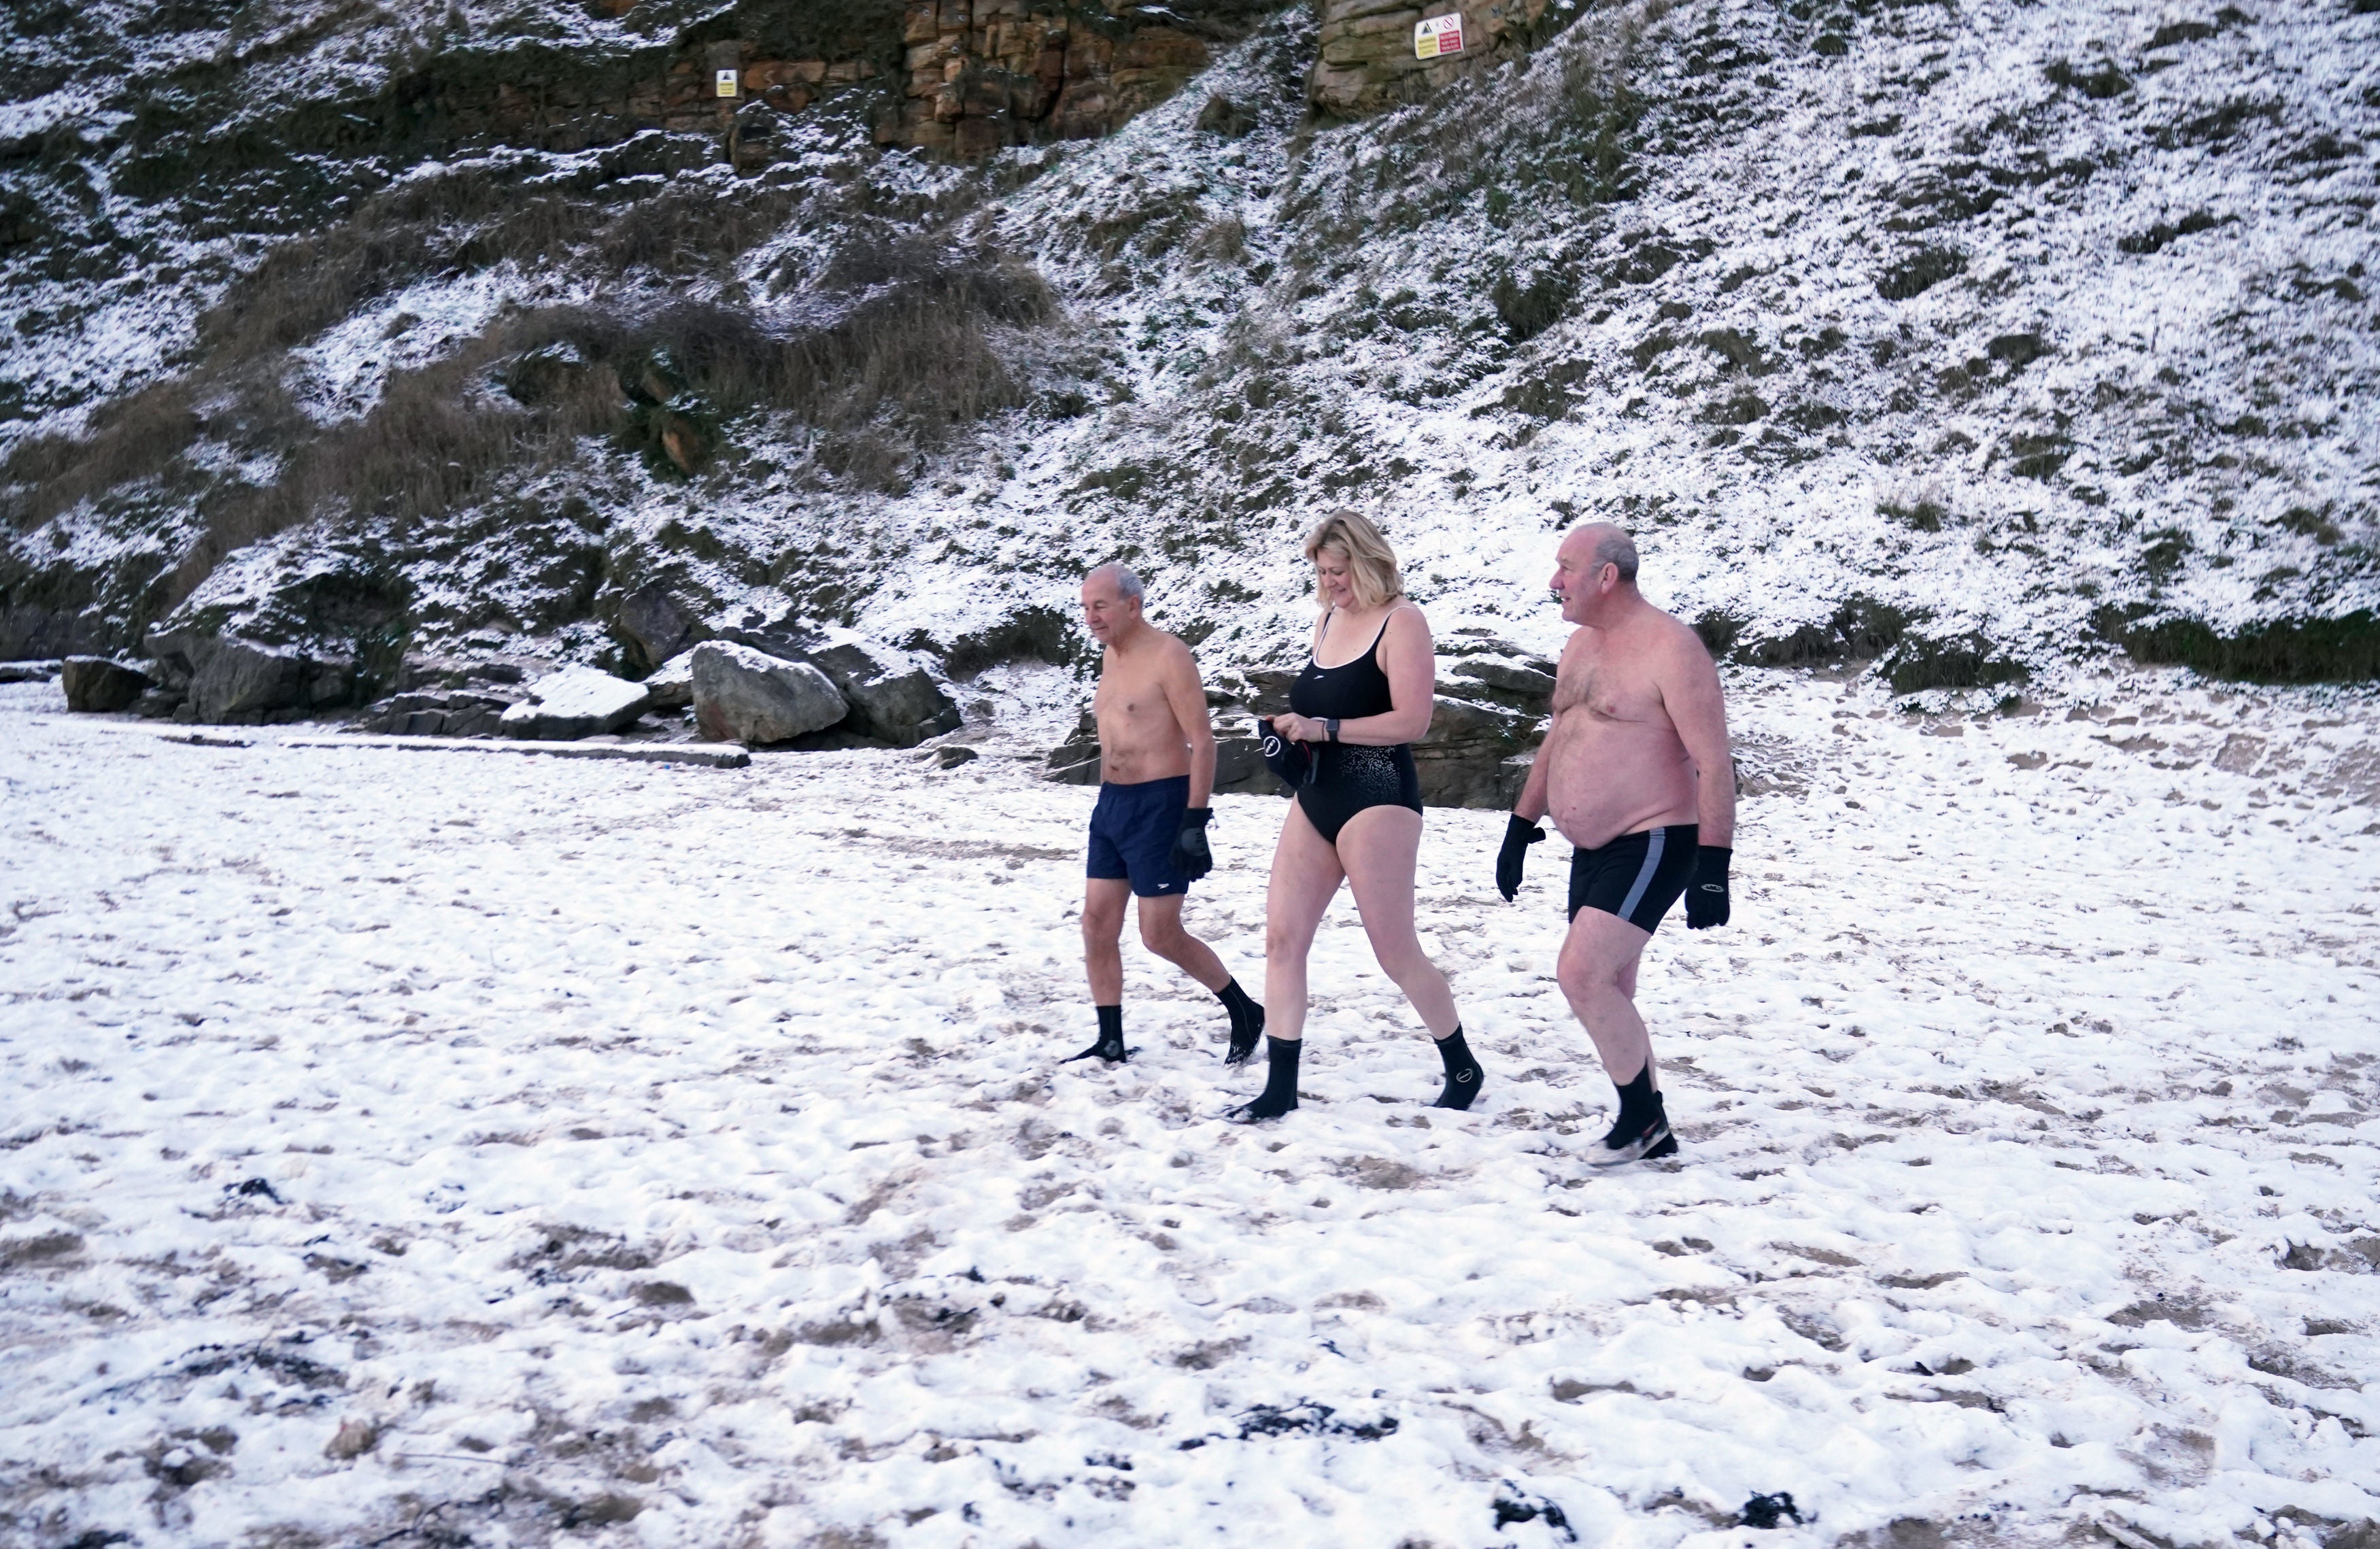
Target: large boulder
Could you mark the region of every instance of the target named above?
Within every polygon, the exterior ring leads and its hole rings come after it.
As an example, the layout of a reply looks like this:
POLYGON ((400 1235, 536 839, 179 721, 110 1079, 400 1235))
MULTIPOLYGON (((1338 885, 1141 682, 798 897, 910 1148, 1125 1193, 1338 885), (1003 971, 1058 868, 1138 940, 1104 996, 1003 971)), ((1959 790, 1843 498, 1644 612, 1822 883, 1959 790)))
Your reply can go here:
POLYGON ((858 736, 905 748, 960 727, 962 714, 925 657, 883 647, 850 630, 780 626, 722 627, 721 637, 784 660, 807 662, 823 672, 850 707, 844 729, 858 736))
POLYGON ((506 708, 497 725, 503 735, 517 739, 564 741, 616 732, 633 721, 648 708, 649 700, 643 686, 587 667, 566 667, 529 685, 530 698, 506 708))
POLYGON ((907 747, 957 729, 963 720, 958 707, 917 658, 856 638, 846 638, 808 653, 808 661, 826 675, 850 705, 852 730, 899 747, 907 747))
POLYGON ((727 641, 710 641, 696 647, 689 661, 693 700, 700 734, 713 740, 738 740, 754 744, 778 743, 835 726, 851 713, 851 708, 825 672, 806 661, 785 660, 749 647, 727 641))
POLYGON ((176 718, 212 724, 260 724, 294 720, 349 701, 355 685, 355 663, 344 658, 320 658, 288 647, 187 629, 152 633, 148 651, 157 660, 167 688, 186 695, 176 718))
POLYGON ((1441 679, 1429 732, 1413 751, 1425 805, 1507 809, 1518 796, 1532 754, 1544 736, 1544 719, 1498 704, 1449 694, 1450 684, 1441 679))
POLYGON ((294 651, 237 640, 218 641, 196 665, 188 694, 200 720, 215 724, 265 719, 278 712, 301 707, 305 696, 306 660, 294 651))
POLYGON ((153 684, 145 672, 104 657, 77 656, 65 659, 61 675, 69 711, 115 713, 130 708, 153 684))

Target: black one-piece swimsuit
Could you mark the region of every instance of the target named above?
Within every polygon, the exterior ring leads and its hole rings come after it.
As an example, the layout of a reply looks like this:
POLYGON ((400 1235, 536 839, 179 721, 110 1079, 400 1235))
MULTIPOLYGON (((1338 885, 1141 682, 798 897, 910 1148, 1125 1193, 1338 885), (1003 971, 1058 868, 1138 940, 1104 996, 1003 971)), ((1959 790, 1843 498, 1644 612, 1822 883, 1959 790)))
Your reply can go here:
MULTIPOLYGON (((1382 746, 1333 743, 1315 745, 1318 767, 1312 782, 1301 787, 1296 796, 1309 822, 1326 841, 1334 844, 1344 823, 1368 806, 1396 805, 1422 813, 1417 773, 1409 744, 1382 746)), ((1354 660, 1336 667, 1323 668, 1312 657, 1291 688, 1291 709, 1302 717, 1347 720, 1388 713, 1394 708, 1389 679, 1375 659, 1387 626, 1386 619, 1370 647, 1354 660)))

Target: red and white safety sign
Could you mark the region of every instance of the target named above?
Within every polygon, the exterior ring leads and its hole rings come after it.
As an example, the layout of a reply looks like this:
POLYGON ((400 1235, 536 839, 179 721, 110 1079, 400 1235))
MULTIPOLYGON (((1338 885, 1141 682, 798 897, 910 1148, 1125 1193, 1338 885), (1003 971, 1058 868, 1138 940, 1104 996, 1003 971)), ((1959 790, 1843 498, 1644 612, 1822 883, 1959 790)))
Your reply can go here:
POLYGON ((1416 24, 1415 37, 1416 58, 1427 60, 1462 53, 1464 46, 1463 18, 1459 12, 1424 19, 1416 24))

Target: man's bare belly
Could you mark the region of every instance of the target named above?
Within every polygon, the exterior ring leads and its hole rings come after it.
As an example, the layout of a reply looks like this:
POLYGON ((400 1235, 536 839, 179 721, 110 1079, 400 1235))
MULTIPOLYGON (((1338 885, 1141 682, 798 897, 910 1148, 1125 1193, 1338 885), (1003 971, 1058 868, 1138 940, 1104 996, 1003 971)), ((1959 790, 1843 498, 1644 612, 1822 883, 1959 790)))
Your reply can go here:
POLYGON ((1189 772, 1189 756, 1186 744, 1177 744, 1171 748, 1160 747, 1118 748, 1111 743, 1104 726, 1101 731, 1101 779, 1106 783, 1132 784, 1185 775, 1189 772))
POLYGON ((1698 793, 1692 763, 1673 727, 1598 718, 1579 708, 1560 716, 1538 756, 1548 759, 1548 814, 1567 841, 1579 849, 1597 849, 1623 835, 1662 826, 1694 822, 1697 817, 1698 793))
POLYGON ((1107 783, 1132 784, 1188 774, 1190 758, 1187 742, 1160 685, 1152 682, 1143 684, 1102 683, 1096 704, 1101 757, 1101 780, 1107 783))

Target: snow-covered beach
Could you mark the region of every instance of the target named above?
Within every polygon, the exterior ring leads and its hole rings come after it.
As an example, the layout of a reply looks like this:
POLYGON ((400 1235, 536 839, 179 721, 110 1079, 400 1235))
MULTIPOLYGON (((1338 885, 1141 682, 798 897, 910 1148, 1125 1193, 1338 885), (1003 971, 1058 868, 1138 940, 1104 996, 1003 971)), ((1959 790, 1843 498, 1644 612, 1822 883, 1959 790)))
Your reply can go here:
MULTIPOLYGON (((2369 698, 2106 680, 2095 708, 1962 720, 1900 715, 1872 684, 1769 674, 1733 682, 1749 786, 1733 926, 1657 938, 1642 986, 1685 1150, 1677 1164, 1589 1175, 1611 1094, 1548 978, 1561 922, 1558 846, 1539 848, 1518 906, 1493 896, 1494 812, 1430 812, 1421 914, 1489 1074, 1472 1114, 1424 1113, 1437 1065, 1342 899, 1318 944, 1305 1107, 1265 1129, 1220 1122, 1260 1077, 1219 1066, 1223 1018, 1203 993, 1127 943, 1129 1067, 1058 1066, 1090 1035, 1075 927, 1087 790, 1048 786, 1004 744, 951 772, 898 753, 771 756, 740 771, 360 748, 68 719, 54 686, 0 687, 0 1540, 11 1544, 978 1544, 1678 1545, 2364 1543, 2380 1506, 2380 968, 2374 962, 2376 712, 2369 698), (1749 1495, 1785 1491, 1805 1522, 1738 1527, 1749 1495)), ((1274 802, 1226 796, 1188 920, 1256 984, 1274 802)))

